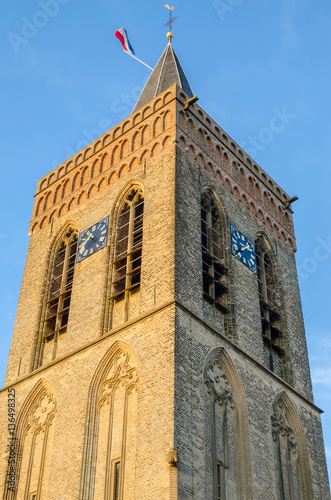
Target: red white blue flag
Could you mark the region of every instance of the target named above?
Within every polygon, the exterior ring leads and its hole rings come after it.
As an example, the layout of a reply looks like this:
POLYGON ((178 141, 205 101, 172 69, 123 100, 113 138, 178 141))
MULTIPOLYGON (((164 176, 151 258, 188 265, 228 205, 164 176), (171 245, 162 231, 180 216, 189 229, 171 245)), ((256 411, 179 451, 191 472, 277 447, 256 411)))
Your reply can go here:
POLYGON ((129 41, 125 28, 121 28, 115 32, 115 36, 119 39, 122 44, 123 48, 123 50, 129 53, 130 54, 135 55, 135 53, 129 41))

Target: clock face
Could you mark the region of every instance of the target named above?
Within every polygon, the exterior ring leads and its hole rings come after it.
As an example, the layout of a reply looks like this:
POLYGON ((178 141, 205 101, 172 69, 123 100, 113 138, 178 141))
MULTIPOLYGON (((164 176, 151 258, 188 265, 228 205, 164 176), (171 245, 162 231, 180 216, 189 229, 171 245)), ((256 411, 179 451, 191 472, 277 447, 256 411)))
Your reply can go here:
POLYGON ((255 245, 234 226, 230 223, 231 239, 231 250, 233 255, 244 264, 253 272, 257 274, 256 256, 255 249, 255 245))
POLYGON ((77 256, 76 261, 79 262, 83 260, 93 254, 107 245, 108 230, 109 220, 109 215, 103 219, 92 226, 85 230, 80 233, 78 243, 77 256))

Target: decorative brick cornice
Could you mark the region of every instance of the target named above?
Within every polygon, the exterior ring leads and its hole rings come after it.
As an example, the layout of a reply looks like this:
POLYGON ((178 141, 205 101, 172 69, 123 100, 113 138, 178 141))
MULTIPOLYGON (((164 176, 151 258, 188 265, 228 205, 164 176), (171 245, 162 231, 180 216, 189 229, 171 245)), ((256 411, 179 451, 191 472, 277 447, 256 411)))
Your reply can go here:
POLYGON ((263 227, 294 251, 296 247, 291 208, 284 206, 289 196, 248 156, 232 140, 198 105, 194 104, 184 111, 184 103, 187 96, 178 86, 174 85, 143 108, 134 113, 39 181, 35 201, 29 234, 32 235, 50 224, 54 220, 68 213, 130 171, 136 169, 149 158, 157 156, 175 140, 180 147, 209 174, 213 181, 220 185, 246 209, 257 218, 263 227))
POLYGON ((124 175, 144 163, 147 159, 158 155, 171 144, 175 131, 176 101, 176 87, 174 86, 143 109, 132 115, 72 158, 65 164, 59 166, 39 182, 34 204, 33 215, 30 225, 30 236, 49 225, 52 221, 64 215, 93 196, 124 175))

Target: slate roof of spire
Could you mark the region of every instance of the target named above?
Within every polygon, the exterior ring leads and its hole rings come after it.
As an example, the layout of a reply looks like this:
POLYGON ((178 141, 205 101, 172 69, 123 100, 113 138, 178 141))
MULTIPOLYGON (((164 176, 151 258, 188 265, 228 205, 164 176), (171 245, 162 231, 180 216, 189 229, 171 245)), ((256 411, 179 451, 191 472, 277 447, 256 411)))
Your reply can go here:
POLYGON ((187 93, 189 97, 193 97, 193 93, 187 78, 177 55, 174 50, 170 41, 169 42, 166 48, 148 80, 133 110, 133 112, 144 106, 158 95, 176 83, 178 85, 187 93))

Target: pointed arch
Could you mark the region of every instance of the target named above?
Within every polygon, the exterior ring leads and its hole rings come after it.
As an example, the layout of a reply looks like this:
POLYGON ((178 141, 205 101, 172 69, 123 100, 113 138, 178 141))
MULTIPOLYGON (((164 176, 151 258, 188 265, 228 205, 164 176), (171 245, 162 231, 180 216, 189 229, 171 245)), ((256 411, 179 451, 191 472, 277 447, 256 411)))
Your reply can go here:
POLYGON ((164 105, 171 101, 172 95, 172 94, 173 93, 169 92, 165 94, 163 98, 163 105, 164 105))
POLYGON ((129 188, 121 202, 118 214, 115 220, 117 220, 115 251, 112 273, 111 294, 110 300, 113 307, 117 310, 123 321, 127 321, 134 313, 135 296, 140 290, 142 258, 143 236, 144 195, 141 189, 136 186, 129 188))
POLYGON ((208 136, 206 139, 206 151, 209 156, 213 159, 214 157, 214 152, 213 143, 210 137, 208 136))
POLYGON ((135 157, 131 159, 129 167, 129 170, 133 170, 132 169, 139 166, 139 161, 137 157, 135 157))
POLYGON ((121 148, 120 159, 126 158, 127 155, 128 157, 129 151, 129 143, 127 139, 125 139, 121 145, 121 148))
POLYGON ((59 179, 63 174, 64 176, 65 171, 65 167, 60 167, 57 173, 57 179, 59 179))
POLYGON ((81 162, 83 161, 83 154, 81 153, 79 154, 78 154, 75 160, 75 166, 76 166, 81 162))
POLYGON ((44 189, 47 185, 47 179, 43 179, 40 184, 40 188, 39 189, 40 191, 44 189))
POLYGON ((232 164, 232 175, 234 179, 238 181, 239 177, 239 170, 238 165, 236 161, 233 161, 232 164))
POLYGON ((66 164, 65 169, 65 173, 69 172, 74 165, 72 160, 71 160, 66 164))
MULTIPOLYGON (((102 191, 103 190, 107 187, 108 183, 106 178, 102 178, 99 183, 98 186, 98 191, 102 191)), ((89 196, 90 198, 90 193, 89 196)))
POLYGON ((109 157, 108 153, 104 153, 102 156, 100 163, 99 173, 101 173, 108 169, 108 163, 109 157))
POLYGON ((140 122, 142 117, 141 118, 141 113, 137 113, 133 118, 133 126, 140 122))
POLYGON ((100 140, 98 140, 95 144, 93 150, 94 153, 98 151, 100 148, 101 150, 102 145, 102 141, 100 140))
POLYGON ((255 184, 254 179, 250 176, 249 175, 248 182, 248 190, 251 196, 254 197, 255 195, 255 184))
POLYGON ((111 136, 112 135, 108 134, 106 135, 105 135, 103 139, 102 144, 103 147, 107 145, 111 142, 111 136))
POLYGON ((92 151, 92 148, 87 148, 84 153, 84 155, 83 159, 86 160, 87 157, 91 155, 92 151))
POLYGON ((48 224, 48 220, 47 216, 44 216, 40 223, 40 229, 43 229, 48 224))
POLYGON ((96 174, 97 170, 98 162, 99 164, 99 159, 95 159, 92 164, 91 170, 90 179, 93 179, 96 174))
POLYGON ((224 170, 228 173, 231 173, 229 172, 230 166, 230 162, 228 154, 226 152, 223 154, 222 161, 222 166, 224 170))
POLYGON ((116 127, 113 133, 113 140, 114 140, 120 136, 121 132, 121 127, 119 126, 117 127, 116 127))
POLYGON ((195 159, 196 157, 196 152, 194 147, 191 143, 188 147, 188 152, 191 157, 195 159))
POLYGON ((186 149, 187 145, 187 144, 186 140, 184 136, 180 136, 179 140, 179 144, 182 149, 186 149))
POLYGON ((163 118, 163 131, 164 131, 169 128, 172 124, 172 114, 170 110, 168 110, 164 113, 163 118))
POLYGON ((78 231, 76 225, 69 220, 59 232, 52 243, 49 256, 48 269, 40 322, 39 333, 35 350, 35 358, 33 364, 33 369, 38 368, 44 362, 50 361, 56 358, 58 342, 59 344, 61 336, 67 332, 69 322, 71 298, 72 294, 75 269, 78 240, 78 231))
POLYGON ((136 131, 133 136, 132 141, 132 151, 134 151, 139 148, 141 147, 141 135, 140 131, 136 131))
POLYGON ((154 138, 161 134, 163 130, 161 117, 159 115, 155 120, 153 126, 153 136, 154 138))
POLYGON ((59 184, 56 188, 54 193, 53 204, 56 204, 60 199, 60 194, 62 186, 60 185, 59 184))
POLYGON ((203 299, 206 305, 204 309, 207 321, 214 327, 217 325, 223 328, 225 335, 232 339, 236 338, 235 327, 233 320, 233 291, 230 253, 226 249, 231 247, 229 226, 230 225, 227 213, 223 203, 219 198, 212 186, 208 185, 202 190, 201 201, 201 236, 203 299))
POLYGON ((53 173, 49 176, 47 184, 48 186, 53 183, 56 179, 55 173, 53 173))
POLYGON ((69 211, 76 207, 78 205, 77 198, 75 197, 69 202, 68 207, 68 209, 69 211))
POLYGON ((161 108, 162 104, 162 100, 163 99, 159 98, 154 102, 153 109, 153 111, 155 111, 161 108))
POLYGON ((158 142, 156 142, 153 146, 151 150, 151 156, 154 156, 161 152, 161 150, 162 148, 160 143, 158 142))
POLYGON ((43 212, 47 211, 51 206, 52 204, 51 198, 52 196, 52 191, 49 191, 49 192, 45 194, 45 199, 43 208, 43 212))
POLYGON ((222 166, 222 153, 221 149, 219 145, 216 145, 215 152, 215 159, 216 163, 220 166, 222 166))
POLYGON ((36 204, 35 217, 39 216, 42 210, 41 207, 43 206, 44 198, 45 197, 41 197, 37 202, 36 204))
POLYGON ((190 117, 187 122, 187 133, 189 137, 195 141, 195 125, 192 119, 190 117))
POLYGON ((246 188, 246 177, 244 169, 241 167, 240 167, 238 175, 238 181, 241 186, 245 188, 246 188))
POLYGON ((143 145, 150 141, 150 129, 149 125, 145 125, 141 133, 141 145, 143 145))
POLYGON ((185 132, 186 132, 186 125, 187 119, 185 114, 184 111, 180 110, 179 112, 178 119, 178 123, 180 128, 185 132))
POLYGON ((80 185, 81 186, 83 186, 86 181, 86 180, 88 177, 88 172, 89 166, 87 165, 84 167, 83 168, 81 172, 80 185))
POLYGON ((124 174, 128 172, 128 166, 127 164, 123 164, 118 171, 118 177, 120 177, 124 174))
POLYGON ((271 414, 272 433, 274 445, 274 450, 276 469, 276 477, 277 489, 281 500, 288 498, 298 498, 301 500, 312 500, 313 498, 307 446, 304 431, 297 412, 292 402, 284 390, 275 397, 272 405, 271 414))
POLYGON ((151 153, 148 149, 144 150, 140 157, 139 162, 140 160, 140 164, 142 164, 147 159, 151 157, 151 153))
POLYGON ((50 223, 53 220, 57 219, 59 217, 58 212, 58 210, 53 210, 53 211, 50 216, 49 219, 50 223))
POLYGON ((44 485, 47 485, 50 470, 50 461, 54 431, 54 420, 56 416, 57 406, 55 393, 52 385, 46 379, 40 379, 26 398, 17 417, 15 434, 14 438, 16 443, 16 490, 14 494, 9 490, 10 484, 9 468, 7 472, 8 478, 5 484, 4 498, 30 498, 31 491, 36 491, 37 498, 44 498, 48 495, 44 485))
POLYGON ((63 182, 62 187, 62 199, 66 197, 69 193, 69 179, 67 179, 63 182))
POLYGON ((119 498, 126 498, 125 493, 132 485, 132 475, 129 470, 135 467, 134 458, 137 438, 136 430, 138 397, 137 399, 139 369, 137 356, 129 345, 123 342, 116 341, 102 358, 94 374, 89 389, 85 428, 79 497, 79 500, 89 500, 102 491, 107 498, 114 498, 113 493, 116 486, 119 491, 119 498), (120 455, 116 449, 114 457, 114 434, 120 439, 120 455), (115 423, 119 420, 116 415, 123 416, 124 425, 120 427, 115 423), (115 457, 118 465, 118 475, 114 475, 113 462, 115 457))
POLYGON ((93 195, 97 193, 98 189, 96 185, 94 183, 89 189, 88 194, 88 198, 92 197, 93 195))
POLYGON ((116 145, 113 150, 111 158, 111 166, 112 166, 118 162, 120 158, 120 149, 118 145, 116 145))
POLYGON ((165 136, 162 142, 162 147, 164 148, 168 147, 169 143, 170 145, 171 140, 170 136, 166 136, 166 138, 165 136))
POLYGON ((261 189, 258 183, 256 183, 255 186, 255 192, 256 198, 258 202, 262 203, 262 196, 261 189))
POLYGON ((213 350, 207 356, 204 367, 205 395, 205 408, 206 428, 210 430, 209 439, 206 440, 206 469, 212 472, 210 480, 207 480, 207 498, 224 498, 227 490, 230 498, 235 497, 239 499, 253 500, 250 464, 250 449, 246 400, 242 382, 233 362, 224 348, 220 347, 213 350))
POLYGON ((151 112, 151 107, 147 106, 149 107, 144 108, 142 115, 143 119, 144 119, 151 114, 152 110, 151 112))
POLYGON ((201 167, 204 168, 205 168, 206 164, 206 161, 204 157, 201 153, 199 153, 196 158, 196 160, 201 167))
MULTIPOLYGON (((256 258, 257 266, 257 281, 260 306, 262 339, 263 339, 264 364, 267 368, 290 383, 290 371, 288 355, 288 349, 285 323, 284 310, 282 306, 282 297, 279 270, 276 254, 270 241, 265 232, 259 232, 255 241, 256 258)), ((272 222, 267 218, 268 224, 272 222)))
POLYGON ((78 204, 81 204, 85 202, 88 198, 87 192, 85 191, 83 191, 79 196, 78 200, 78 204))
POLYGON ((80 174, 80 172, 76 172, 76 173, 73 178, 71 190, 71 192, 74 192, 78 187, 79 182, 78 181, 80 174))
POLYGON ((122 127, 122 134, 126 132, 130 128, 131 124, 130 120, 126 120, 128 121, 125 121, 122 127))
POLYGON ((203 129, 199 128, 198 131, 197 135, 198 143, 201 149, 205 150, 205 133, 203 129))

